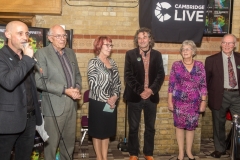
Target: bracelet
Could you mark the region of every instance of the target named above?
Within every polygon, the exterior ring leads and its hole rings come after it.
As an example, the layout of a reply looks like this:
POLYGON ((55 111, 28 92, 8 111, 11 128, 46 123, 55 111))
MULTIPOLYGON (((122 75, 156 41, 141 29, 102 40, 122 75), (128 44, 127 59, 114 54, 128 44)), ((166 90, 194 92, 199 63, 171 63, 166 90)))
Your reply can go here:
POLYGON ((201 98, 201 101, 205 101, 207 100, 202 100, 201 98))

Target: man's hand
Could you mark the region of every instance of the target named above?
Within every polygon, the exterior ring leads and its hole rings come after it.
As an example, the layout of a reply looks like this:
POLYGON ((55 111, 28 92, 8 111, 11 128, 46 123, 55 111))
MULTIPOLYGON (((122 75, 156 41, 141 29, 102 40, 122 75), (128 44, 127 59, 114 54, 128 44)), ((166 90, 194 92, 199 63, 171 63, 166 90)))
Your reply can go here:
POLYGON ((145 88, 144 90, 140 95, 142 99, 146 99, 150 97, 152 94, 153 93, 151 89, 149 88, 145 88))
POLYGON ((75 100, 77 99, 81 99, 81 97, 80 90, 76 88, 71 88, 73 87, 66 89, 65 90, 65 94, 75 100))
POLYGON ((32 49, 31 45, 28 44, 30 43, 22 43, 23 46, 22 47, 23 54, 28 56, 32 58, 34 54, 34 50, 32 49))

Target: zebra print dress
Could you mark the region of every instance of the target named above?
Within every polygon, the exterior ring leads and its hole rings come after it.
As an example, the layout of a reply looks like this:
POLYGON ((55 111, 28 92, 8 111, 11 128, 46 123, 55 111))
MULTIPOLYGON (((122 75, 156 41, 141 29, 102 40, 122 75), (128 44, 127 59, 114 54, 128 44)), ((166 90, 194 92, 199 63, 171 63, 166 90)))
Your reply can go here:
POLYGON ((120 95, 121 83, 120 81, 118 69, 116 64, 113 60, 109 58, 109 61, 111 65, 111 68, 107 68, 101 60, 97 57, 90 60, 88 66, 88 80, 90 89, 89 98, 90 98, 89 105, 89 132, 88 130, 89 135, 95 138, 107 138, 115 135, 116 133, 117 113, 117 109, 115 109, 113 113, 105 112, 104 113, 103 109, 107 101, 110 97, 116 95, 118 98, 120 95))
POLYGON ((111 96, 116 95, 118 98, 120 94, 121 81, 120 83, 120 81, 118 69, 116 64, 113 60, 109 58, 110 63, 112 67, 111 69, 108 69, 101 60, 97 57, 95 58, 94 58, 89 61, 88 72, 88 79, 90 90, 90 98, 98 101, 107 102, 107 101, 111 96))

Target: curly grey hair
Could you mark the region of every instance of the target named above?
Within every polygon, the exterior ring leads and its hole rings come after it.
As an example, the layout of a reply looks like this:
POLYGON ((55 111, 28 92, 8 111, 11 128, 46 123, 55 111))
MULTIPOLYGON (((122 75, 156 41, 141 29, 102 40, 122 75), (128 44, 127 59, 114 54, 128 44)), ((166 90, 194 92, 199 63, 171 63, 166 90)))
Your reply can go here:
POLYGON ((134 36, 134 43, 135 47, 136 47, 140 46, 138 44, 138 34, 143 32, 147 33, 150 40, 149 45, 152 49, 154 46, 154 40, 150 29, 143 27, 144 28, 139 28, 141 29, 137 30, 134 36))

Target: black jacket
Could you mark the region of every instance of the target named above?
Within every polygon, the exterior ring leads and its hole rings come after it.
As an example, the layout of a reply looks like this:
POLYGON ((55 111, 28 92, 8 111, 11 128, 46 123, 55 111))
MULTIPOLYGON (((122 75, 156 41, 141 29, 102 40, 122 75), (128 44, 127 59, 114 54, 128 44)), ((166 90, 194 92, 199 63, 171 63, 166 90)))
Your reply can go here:
MULTIPOLYGON (((28 72, 32 72, 34 66, 36 62, 31 58, 27 56, 23 55, 22 59, 18 62, 10 52, 6 45, 0 51, 0 95, 1 93, 0 100, 0 134, 9 134, 22 132, 26 128, 27 114, 27 100, 25 88, 24 81, 23 81, 28 72)), ((35 83, 33 73, 29 76, 31 77, 32 87, 32 93, 35 110, 36 118, 36 124, 41 126, 42 122, 41 113, 38 102, 36 86, 35 83)))
MULTIPOLYGON (((145 75, 144 66, 143 62, 142 57, 140 54, 139 48, 135 48, 135 49, 127 51, 125 58, 124 78, 126 84, 124 94, 124 99, 131 102, 140 102, 141 98, 140 95, 144 90, 144 83, 145 75)), ((150 53, 149 72, 149 87, 153 92, 155 94, 150 96, 150 100, 154 103, 158 103, 160 98, 158 93, 162 85, 164 80, 165 74, 163 66, 163 62, 161 53, 153 49, 152 48, 150 53)))

